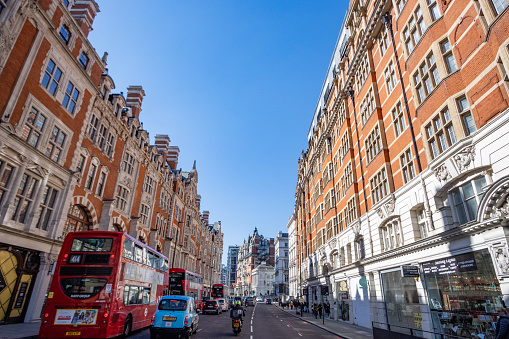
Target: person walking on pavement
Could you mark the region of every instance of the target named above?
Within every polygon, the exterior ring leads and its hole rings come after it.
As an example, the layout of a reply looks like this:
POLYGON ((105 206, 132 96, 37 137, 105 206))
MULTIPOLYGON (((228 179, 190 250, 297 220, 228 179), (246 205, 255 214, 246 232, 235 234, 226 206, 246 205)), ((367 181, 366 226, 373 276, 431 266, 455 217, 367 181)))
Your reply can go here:
POLYGON ((327 300, 324 306, 325 313, 328 318, 330 314, 330 304, 327 300))
POLYGON ((293 305, 294 307, 293 301, 292 299, 290 302, 290 309, 293 310, 293 305))
POLYGON ((509 315, 507 314, 507 310, 504 308, 499 308, 498 312, 499 316, 499 318, 496 325, 496 339, 509 339, 509 315))
POLYGON ((322 318, 323 308, 321 303, 318 304, 318 309, 319 317, 322 318))
POLYGON ((315 319, 317 319, 318 311, 318 306, 316 302, 314 302, 313 307, 313 311, 312 309, 313 314, 315 317, 315 319))

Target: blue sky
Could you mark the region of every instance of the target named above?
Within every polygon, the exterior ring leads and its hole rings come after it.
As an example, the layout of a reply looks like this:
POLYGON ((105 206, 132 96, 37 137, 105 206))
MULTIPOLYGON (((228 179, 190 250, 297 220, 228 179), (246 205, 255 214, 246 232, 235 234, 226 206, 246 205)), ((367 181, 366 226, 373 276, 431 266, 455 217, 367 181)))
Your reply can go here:
POLYGON ((221 220, 224 237, 224 263, 228 245, 239 244, 256 228, 266 237, 276 237, 278 230, 286 231, 286 224, 293 211, 298 158, 307 145, 307 134, 326 73, 348 4, 347 0, 185 0, 145 1, 97 0, 100 8, 89 37, 100 57, 107 51, 109 73, 115 81, 116 88, 113 92, 127 92, 128 85, 142 85, 146 93, 140 118, 154 143, 155 134, 169 134, 172 144, 180 148, 179 167, 189 171, 196 159, 199 179, 198 190, 202 197, 202 210, 209 210, 211 222, 221 220))

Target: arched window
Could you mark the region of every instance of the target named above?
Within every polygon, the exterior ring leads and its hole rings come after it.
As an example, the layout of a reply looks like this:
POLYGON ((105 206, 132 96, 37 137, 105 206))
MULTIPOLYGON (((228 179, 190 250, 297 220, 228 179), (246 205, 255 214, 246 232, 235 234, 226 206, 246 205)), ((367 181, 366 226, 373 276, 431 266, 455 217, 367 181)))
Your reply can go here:
POLYGON ((75 205, 70 208, 64 227, 63 234, 64 238, 69 232, 80 231, 84 231, 91 230, 92 226, 88 215, 83 207, 79 205, 75 205))

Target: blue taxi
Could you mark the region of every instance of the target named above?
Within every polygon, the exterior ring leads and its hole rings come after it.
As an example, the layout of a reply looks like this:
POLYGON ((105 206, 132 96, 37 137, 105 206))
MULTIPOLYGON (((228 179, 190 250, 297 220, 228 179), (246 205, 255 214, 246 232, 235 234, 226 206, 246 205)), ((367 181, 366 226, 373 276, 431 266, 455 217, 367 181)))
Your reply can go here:
POLYGON ((194 299, 191 297, 176 295, 172 295, 168 296, 163 296, 159 302, 157 310, 152 318, 150 330, 151 339, 154 339, 159 337, 163 338, 169 336, 176 336, 185 338, 189 338, 191 334, 196 332, 198 327, 199 317, 196 310, 194 299))

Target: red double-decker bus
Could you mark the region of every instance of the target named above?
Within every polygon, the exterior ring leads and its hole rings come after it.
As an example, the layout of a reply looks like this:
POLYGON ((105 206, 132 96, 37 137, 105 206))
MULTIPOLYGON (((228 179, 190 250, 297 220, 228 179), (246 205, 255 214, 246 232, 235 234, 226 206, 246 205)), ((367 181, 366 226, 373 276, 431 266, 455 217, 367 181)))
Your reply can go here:
POLYGON ((212 289, 212 298, 216 299, 221 298, 227 299, 228 297, 228 288, 226 285, 220 284, 213 284, 212 289))
POLYGON ((152 316, 155 312, 159 299, 167 293, 168 277, 168 258, 126 234, 118 232, 87 231, 69 233, 65 239, 55 269, 48 295, 38 338, 111 338, 122 334, 127 335, 133 330, 149 326, 152 316))
POLYGON ((194 298, 197 309, 201 311, 202 309, 203 279, 202 276, 193 272, 188 271, 184 269, 178 268, 169 268, 169 291, 170 295, 182 295, 189 296, 194 298))

